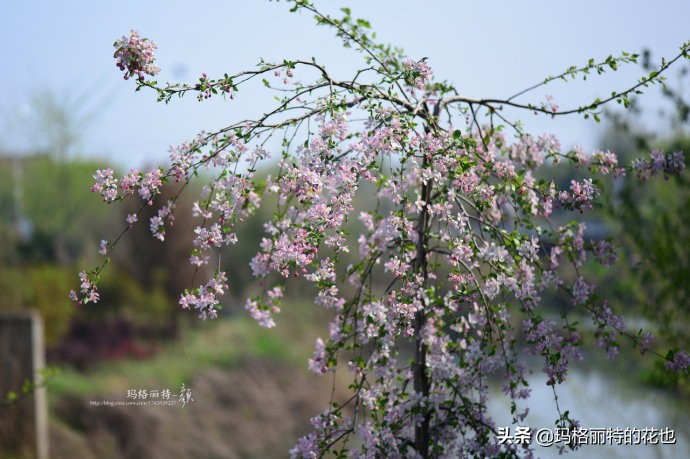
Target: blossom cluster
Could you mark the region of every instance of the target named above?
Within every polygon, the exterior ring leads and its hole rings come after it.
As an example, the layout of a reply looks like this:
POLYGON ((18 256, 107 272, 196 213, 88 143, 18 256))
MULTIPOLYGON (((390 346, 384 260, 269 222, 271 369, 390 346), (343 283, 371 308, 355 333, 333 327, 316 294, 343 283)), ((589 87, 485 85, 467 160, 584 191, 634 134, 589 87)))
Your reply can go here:
POLYGON ((666 367, 670 370, 679 372, 688 370, 690 367, 690 356, 684 351, 677 351, 672 353, 672 356, 670 360, 666 362, 666 367))
POLYGON ((280 300, 283 296, 283 288, 276 286, 266 292, 264 296, 257 297, 248 299, 245 304, 245 308, 250 314, 252 318, 256 320, 262 326, 266 328, 272 328, 276 325, 272 315, 280 313, 280 300))
POLYGON ((592 179, 586 179, 581 183, 575 180, 571 180, 570 192, 564 191, 560 191, 559 196, 560 200, 563 205, 570 209, 578 209, 581 213, 585 210, 592 209, 592 203, 599 193, 599 189, 592 183, 592 179))
POLYGON ((664 153, 663 151, 656 149, 649 154, 649 158, 635 160, 632 164, 632 167, 635 171, 638 177, 645 180, 663 173, 664 179, 672 175, 678 175, 685 169, 684 154, 682 151, 671 153, 664 153))
POLYGON ((79 273, 80 283, 80 295, 74 290, 69 291, 69 298, 77 304, 96 303, 100 300, 100 295, 98 291, 96 283, 93 278, 89 273, 83 271, 79 273))
POLYGON ((131 30, 129 37, 123 36, 119 39, 113 45, 116 49, 114 56, 117 61, 116 64, 119 69, 125 72, 124 79, 128 79, 134 76, 142 82, 147 74, 153 76, 159 73, 160 69, 155 63, 155 51, 158 45, 146 38, 142 38, 137 30, 131 30))
POLYGON ((179 304, 185 309, 196 309, 199 314, 199 318, 203 319, 216 318, 220 304, 220 298, 228 289, 226 273, 221 271, 207 281, 204 285, 192 290, 188 290, 180 296, 179 304))
POLYGON ((93 177, 95 182, 91 189, 92 192, 99 193, 105 202, 112 202, 132 194, 136 193, 149 205, 153 204, 152 199, 159 193, 163 183, 163 174, 162 170, 158 168, 142 173, 135 169, 130 170, 130 172, 119 179, 114 177, 113 169, 109 168, 102 170, 97 170, 93 177))
POLYGON ((433 74, 432 70, 425 60, 416 61, 412 59, 408 59, 403 62, 404 69, 411 74, 414 86, 421 90, 424 90, 430 81, 433 74))

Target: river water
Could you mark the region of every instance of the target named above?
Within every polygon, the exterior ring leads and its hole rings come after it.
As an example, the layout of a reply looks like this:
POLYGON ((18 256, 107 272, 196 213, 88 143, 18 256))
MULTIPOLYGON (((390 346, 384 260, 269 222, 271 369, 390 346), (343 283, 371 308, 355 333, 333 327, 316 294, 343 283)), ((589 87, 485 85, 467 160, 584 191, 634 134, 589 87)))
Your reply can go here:
MULTIPOLYGON (((637 445, 611 445, 611 438, 603 445, 585 446, 560 456, 556 446, 535 448, 536 456, 543 458, 582 458, 661 459, 690 458, 690 409, 687 402, 681 403, 673 395, 634 383, 636 375, 617 374, 603 368, 586 370, 570 366, 568 381, 557 388, 558 403, 562 411, 569 410, 571 418, 579 420, 582 428, 622 429, 671 429, 675 437, 675 444, 637 445)), ((554 421, 558 418, 552 388, 545 385, 546 377, 539 371, 535 371, 528 380, 532 393, 529 403, 530 414, 522 425, 530 428, 532 433, 542 429, 554 430, 554 421)), ((498 426, 510 426, 511 417, 506 399, 497 388, 492 395, 492 401, 489 410, 498 426)), ((510 434, 516 433, 513 425, 510 434)))

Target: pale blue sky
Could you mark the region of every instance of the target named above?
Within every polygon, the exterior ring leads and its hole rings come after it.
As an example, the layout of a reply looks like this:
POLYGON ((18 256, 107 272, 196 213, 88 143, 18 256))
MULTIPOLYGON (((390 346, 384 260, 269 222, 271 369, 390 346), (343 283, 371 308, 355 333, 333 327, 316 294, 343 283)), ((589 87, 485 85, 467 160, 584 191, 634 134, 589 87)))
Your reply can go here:
MULTIPOLYGON (((134 27, 158 44, 159 81, 195 79, 204 71, 211 76, 232 73, 253 66, 260 56, 270 60, 315 57, 344 79, 359 63, 359 55, 342 47, 329 29, 315 27, 308 14, 289 14, 287 4, 253 0, 191 2, 171 1, 41 1, 3 2, 0 13, 0 147, 15 152, 40 143, 41 132, 32 132, 21 123, 31 117, 31 98, 47 90, 73 101, 83 96, 83 103, 71 102, 85 114, 94 114, 82 136, 81 151, 86 155, 106 157, 125 167, 166 160, 168 146, 192 137, 200 130, 214 128, 261 113, 255 94, 243 94, 231 103, 198 103, 194 100, 166 106, 156 103, 152 92, 133 92, 134 84, 124 81, 114 64, 112 42, 134 27)), ((672 56, 683 41, 690 40, 690 1, 684 0, 661 2, 587 0, 571 1, 397 1, 353 0, 348 2, 316 0, 317 5, 329 6, 331 12, 340 6, 350 6, 355 16, 370 19, 381 40, 402 46, 412 58, 427 57, 437 76, 455 83, 466 95, 478 97, 505 97, 569 66, 625 50, 636 52, 647 46, 658 56, 672 56)), ((558 85, 548 91, 563 108, 578 104, 635 81, 642 73, 635 65, 630 71, 580 84, 558 85)), ((548 118, 522 114, 527 127, 536 133, 551 132, 561 137, 567 146, 575 142, 593 148, 600 128, 579 118, 553 121, 548 118)), ((654 90, 646 100, 651 107, 659 97, 654 90)))

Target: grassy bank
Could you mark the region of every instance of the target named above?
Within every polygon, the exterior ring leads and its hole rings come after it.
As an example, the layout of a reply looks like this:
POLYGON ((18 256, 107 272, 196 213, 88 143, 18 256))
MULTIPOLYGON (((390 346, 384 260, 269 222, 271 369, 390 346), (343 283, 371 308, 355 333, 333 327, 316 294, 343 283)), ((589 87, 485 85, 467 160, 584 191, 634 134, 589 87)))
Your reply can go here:
POLYGON ((130 388, 161 387, 178 387, 183 383, 187 383, 202 370, 208 368, 233 369, 242 359, 254 357, 267 357, 298 368, 304 368, 308 357, 313 349, 313 340, 324 327, 323 318, 313 312, 314 306, 304 303, 287 304, 283 312, 278 318, 278 326, 274 329, 265 329, 241 312, 226 319, 186 324, 179 340, 164 345, 154 357, 138 360, 130 359, 118 361, 105 362, 90 371, 81 372, 68 368, 58 368, 57 374, 51 376, 48 382, 49 397, 60 397, 64 395, 82 396, 96 394, 123 394, 130 388))

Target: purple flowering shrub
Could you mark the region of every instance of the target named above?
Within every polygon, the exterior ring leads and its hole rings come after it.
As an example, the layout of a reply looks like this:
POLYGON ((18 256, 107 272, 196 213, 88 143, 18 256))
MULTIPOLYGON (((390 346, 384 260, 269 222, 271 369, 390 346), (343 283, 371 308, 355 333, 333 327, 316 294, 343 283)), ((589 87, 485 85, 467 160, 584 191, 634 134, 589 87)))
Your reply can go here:
MULTIPOLYGON (((240 243, 235 230, 269 198, 277 205, 250 267, 264 291, 246 300, 245 307, 261 326, 272 328, 286 287, 294 277, 312 284, 315 305, 333 311, 328 336, 318 338, 308 368, 317 373, 350 372, 352 399, 331 405, 312 419, 313 430, 290 451, 292 457, 348 456, 363 457, 482 457, 530 455, 529 446, 498 443, 496 425, 487 414, 488 377, 501 377, 515 423, 525 420, 529 395, 526 359, 530 354, 541 357, 548 384, 555 387, 567 378, 569 364, 583 359, 583 337, 566 315, 556 319, 540 306, 545 291, 561 291, 574 314, 590 315, 596 326, 596 343, 614 356, 623 337, 651 354, 651 335, 630 333, 580 272, 588 258, 608 267, 616 257, 609 243, 584 239, 585 223, 558 224, 552 212, 568 212, 574 220, 591 209, 600 194, 596 179, 573 180, 566 190, 535 176, 536 169, 566 159, 596 176, 635 173, 643 177, 681 172, 684 154, 656 152, 626 169, 611 152, 565 151, 553 135, 531 136, 504 115, 504 106, 552 116, 575 114, 597 117, 597 109, 611 101, 627 102, 627 95, 656 82, 669 66, 688 55, 688 43, 659 69, 625 90, 576 108, 562 110, 550 100, 543 103, 520 102, 528 90, 506 99, 475 99, 463 96, 450 84, 435 82, 427 60, 413 60, 372 40, 367 20, 353 19, 348 8, 340 20, 323 14, 307 1, 296 0, 293 10, 305 10, 365 55, 365 65, 350 79, 338 79, 315 61, 260 62, 258 68, 211 80, 205 74, 197 85, 162 85, 144 78, 159 72, 153 61, 154 43, 135 34, 116 42, 118 65, 127 78, 136 75, 137 89, 150 88, 162 102, 192 93, 201 101, 218 94, 233 94, 257 78, 280 96, 276 107, 259 118, 238 122, 171 148, 168 170, 133 171, 118 179, 111 170, 97 171, 93 189, 107 202, 140 199, 140 210, 152 205, 165 180, 187 184, 205 169, 215 174, 191 209, 199 224, 190 236, 195 246, 188 261, 196 267, 207 266, 219 248, 240 243), (271 136, 283 141, 276 173, 260 181, 253 172, 276 154, 265 146, 271 136), (376 197, 373 208, 355 210, 355 198, 365 189, 376 197), (359 220, 362 231, 353 237, 346 230, 347 222, 359 220), (564 266, 575 273, 574 280, 562 274, 564 266), (346 253, 357 257, 355 263, 344 263, 346 253)), ((219 271, 181 295, 179 303, 203 319, 216 318, 230 273, 219 271)), ((136 213, 128 215, 123 233, 136 224, 149 224, 152 235, 162 241, 176 211, 174 198, 162 205, 148 222, 139 222, 136 213)), ((637 55, 626 55, 572 68, 533 87, 635 61, 637 55)), ((104 264, 80 275, 81 287, 69 295, 78 303, 98 302, 97 285, 104 264)), ((667 361, 670 367, 687 372, 689 355, 679 350, 667 361)), ((569 428, 578 425, 566 412, 558 413, 558 427, 569 428)), ((100 249, 108 258, 116 243, 105 241, 100 249)))

